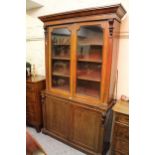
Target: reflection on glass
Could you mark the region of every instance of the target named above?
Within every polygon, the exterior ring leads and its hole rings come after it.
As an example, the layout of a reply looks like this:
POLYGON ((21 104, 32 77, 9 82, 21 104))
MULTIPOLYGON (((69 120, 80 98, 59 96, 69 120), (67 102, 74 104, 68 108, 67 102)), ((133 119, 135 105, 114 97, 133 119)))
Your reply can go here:
POLYGON ((51 62, 52 68, 52 87, 59 89, 66 90, 64 91, 69 91, 70 80, 69 76, 70 72, 70 32, 65 28, 62 28, 58 29, 54 29, 54 30, 51 35, 52 41, 52 64, 51 62))
POLYGON ((77 35, 78 36, 77 43, 77 91, 75 91, 79 94, 85 95, 98 98, 100 97, 100 92, 101 72, 102 59, 103 39, 103 33, 101 27, 97 26, 82 26, 78 32, 77 35))

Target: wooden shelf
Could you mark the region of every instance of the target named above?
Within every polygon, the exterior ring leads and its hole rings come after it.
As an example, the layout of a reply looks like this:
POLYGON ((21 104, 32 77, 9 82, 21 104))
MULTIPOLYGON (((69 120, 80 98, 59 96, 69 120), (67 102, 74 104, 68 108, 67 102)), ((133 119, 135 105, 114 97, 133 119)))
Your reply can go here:
POLYGON ((85 88, 83 90, 83 87, 78 87, 77 90, 77 94, 83 96, 88 96, 92 97, 99 98, 99 92, 96 90, 92 90, 85 88))
POLYGON ((69 86, 53 86, 54 89, 57 89, 65 91, 69 91, 69 86))
POLYGON ((96 82, 101 82, 101 79, 98 78, 94 79, 96 78, 91 78, 87 76, 78 76, 77 79, 82 80, 96 82))
POLYGON ((89 62, 98 63, 102 63, 102 60, 98 60, 88 59, 81 59, 81 58, 77 60, 80 62, 89 62))
POLYGON ((53 44, 53 46, 70 46, 70 44, 53 44))
POLYGON ((69 78, 69 75, 60 73, 53 72, 52 76, 53 75, 54 76, 65 77, 69 78))
POLYGON ((79 43, 78 46, 101 46, 102 48, 103 44, 99 43, 93 43, 95 44, 87 43, 79 43))
POLYGON ((54 60, 70 60, 70 58, 68 57, 61 57, 55 56, 51 58, 54 60))

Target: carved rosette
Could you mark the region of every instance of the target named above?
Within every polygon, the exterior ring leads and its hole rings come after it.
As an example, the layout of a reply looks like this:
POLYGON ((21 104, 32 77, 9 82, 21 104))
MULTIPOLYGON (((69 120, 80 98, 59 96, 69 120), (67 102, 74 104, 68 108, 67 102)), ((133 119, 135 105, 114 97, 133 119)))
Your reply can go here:
POLYGON ((114 19, 110 19, 109 22, 109 36, 112 37, 113 36, 113 32, 114 26, 113 28, 114 19))

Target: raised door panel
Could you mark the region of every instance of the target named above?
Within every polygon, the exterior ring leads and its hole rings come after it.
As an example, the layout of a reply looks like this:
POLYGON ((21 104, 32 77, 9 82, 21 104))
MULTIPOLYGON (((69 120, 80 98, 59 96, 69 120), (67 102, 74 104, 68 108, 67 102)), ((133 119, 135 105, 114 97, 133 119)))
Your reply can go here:
POLYGON ((68 103, 64 100, 53 97, 48 97, 47 95, 46 99, 45 108, 46 125, 46 129, 54 134, 58 135, 58 136, 66 138, 67 137, 68 125, 68 120, 69 108, 68 103))
POLYGON ((100 146, 100 144, 99 139, 101 139, 103 138, 99 137, 101 133, 101 123, 100 114, 95 111, 85 108, 78 106, 73 105, 73 110, 72 131, 71 140, 75 143, 93 151, 98 151, 100 146))

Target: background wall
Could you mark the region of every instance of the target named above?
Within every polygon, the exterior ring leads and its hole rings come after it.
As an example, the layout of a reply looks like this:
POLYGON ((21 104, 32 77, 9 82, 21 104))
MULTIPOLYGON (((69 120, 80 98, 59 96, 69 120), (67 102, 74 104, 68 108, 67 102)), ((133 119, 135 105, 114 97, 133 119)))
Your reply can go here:
POLYGON ((119 57, 118 62, 118 81, 117 98, 119 98, 123 94, 127 96, 129 96, 128 92, 129 92, 128 86, 129 78, 128 80, 129 74, 128 65, 128 48, 129 30, 128 25, 129 5, 128 0, 94 0, 96 1, 88 0, 42 0, 44 4, 44 7, 39 8, 35 9, 27 10, 27 14, 26 19, 27 23, 26 28, 27 32, 26 37, 27 50, 26 55, 26 60, 30 62, 31 63, 36 65, 36 72, 41 75, 45 75, 45 66, 44 45, 44 35, 43 24, 38 18, 38 16, 55 13, 85 8, 94 7, 107 5, 119 3, 122 3, 127 12, 126 16, 122 19, 121 29, 120 34, 119 57))

